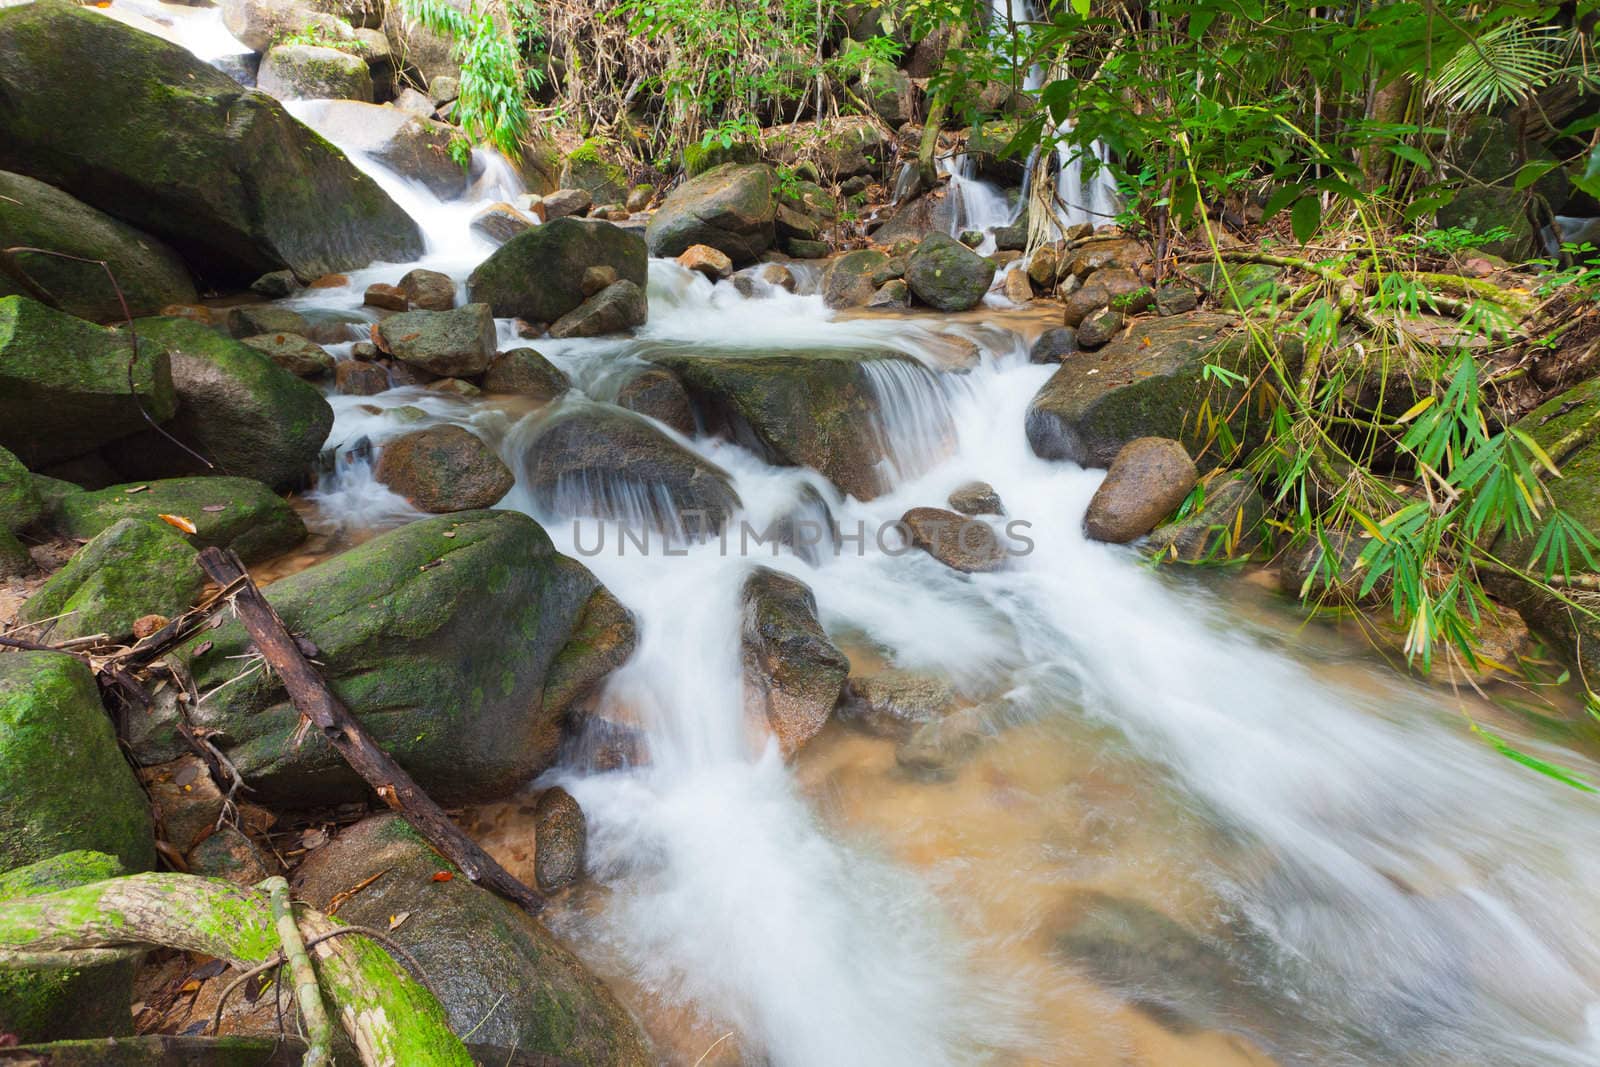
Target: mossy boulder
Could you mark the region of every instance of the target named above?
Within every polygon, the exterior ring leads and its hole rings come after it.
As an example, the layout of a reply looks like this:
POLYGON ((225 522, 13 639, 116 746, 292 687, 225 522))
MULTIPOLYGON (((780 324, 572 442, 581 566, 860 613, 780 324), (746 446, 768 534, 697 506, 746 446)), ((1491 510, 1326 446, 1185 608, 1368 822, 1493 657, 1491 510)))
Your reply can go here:
POLYGON ((970 310, 981 303, 993 280, 996 268, 992 262, 961 243, 944 234, 929 234, 908 258, 905 278, 913 294, 922 302, 940 311, 955 312, 970 310))
MULTIPOLYGON (((130 311, 135 315, 151 315, 167 304, 195 304, 197 296, 190 274, 174 252, 158 240, 53 187, 20 174, 0 171, 0 247, 35 247, 108 263, 130 311)), ((124 316, 122 303, 101 265, 34 253, 16 253, 10 265, 32 282, 32 286, 0 269, 0 294, 45 297, 57 309, 96 322, 120 321, 124 316)))
MULTIPOLYGON (((279 489, 298 487, 312 467, 333 424, 333 410, 318 389, 275 364, 262 352, 187 318, 157 317, 136 321, 136 332, 168 348, 173 382, 180 402, 178 412, 162 429, 216 465, 216 472, 250 478, 279 489)), ((104 450, 109 461, 127 478, 155 478, 206 472, 195 458, 155 431, 144 431, 104 450)))
MULTIPOLYGON (((1215 467, 1220 458, 1217 443, 1209 438, 1196 418, 1203 403, 1214 413, 1233 413, 1229 423, 1236 441, 1256 439, 1262 430, 1240 387, 1206 380, 1203 370, 1209 362, 1246 375, 1254 366, 1249 337, 1237 329, 1232 316, 1205 314, 1176 318, 1139 319, 1119 337, 1093 354, 1065 354, 1059 368, 1030 403, 1026 424, 1028 439, 1037 456, 1107 468, 1125 443, 1141 437, 1165 437, 1181 441, 1202 471, 1215 467)), ((1293 356, 1293 338, 1285 337, 1279 341, 1293 356)))
POLYGON ((295 108, 310 126, 353 151, 364 153, 405 177, 422 183, 439 198, 449 199, 461 196, 468 188, 468 171, 452 159, 449 148, 454 129, 447 124, 407 113, 395 107, 381 106, 352 99, 308 100, 295 108))
POLYGON ((540 425, 527 443, 524 459, 524 483, 541 512, 558 518, 589 517, 619 520, 637 536, 640 527, 694 536, 719 530, 740 504, 727 472, 669 437, 642 417, 614 407, 588 403, 555 413, 540 425))
POLYGON ((1185 276, 1203 288, 1215 306, 1229 310, 1242 310, 1270 301, 1279 291, 1282 271, 1269 265, 1245 263, 1201 263, 1184 269, 1185 276))
POLYGON ((618 161, 619 151, 610 143, 597 138, 590 138, 569 153, 563 162, 559 183, 562 188, 575 188, 587 191, 595 204, 623 203, 627 198, 631 184, 627 171, 618 161))
MULTIPOLYGON (((1530 215, 1535 195, 1546 202, 1537 211, 1561 215, 1572 190, 1570 180, 1552 152, 1535 138, 1524 135, 1510 118, 1484 115, 1475 118, 1457 141, 1452 162, 1466 177, 1449 202, 1436 209, 1436 222, 1440 228, 1461 228, 1481 235, 1500 227, 1510 232, 1507 237, 1477 245, 1480 252, 1515 260, 1533 251, 1535 234, 1530 215), (1513 182, 1524 165, 1543 162, 1552 166, 1526 190, 1515 188, 1513 182)), ((1590 214, 1585 210, 1571 214, 1590 214)))
POLYGON ((422 238, 414 223, 382 190, 330 144, 293 119, 271 96, 248 90, 178 46, 60 0, 42 0, 0 10, 0 166, 48 183, 166 242, 208 283, 243 285, 270 271, 288 267, 307 279, 363 266, 374 260, 406 262, 422 254, 422 238))
POLYGON ((488 368, 496 347, 496 329, 489 303, 475 302, 447 311, 414 311, 388 316, 379 327, 384 343, 397 360, 432 375, 447 377, 476 376, 488 368))
POLYGON ((901 361, 907 374, 931 374, 912 358, 887 349, 819 349, 773 353, 709 349, 691 354, 660 349, 646 354, 648 359, 675 375, 692 397, 701 424, 783 465, 811 467, 830 479, 841 491, 863 500, 874 499, 889 486, 880 466, 885 460, 881 401, 865 365, 874 361, 901 361))
POLYGON ((828 638, 817 618, 815 597, 804 582, 766 567, 756 567, 745 581, 742 592, 744 614, 741 638, 746 712, 762 718, 786 757, 792 757, 804 743, 821 730, 841 698, 850 669, 849 661, 828 638))
POLYGON ((281 100, 315 99, 371 102, 373 98, 373 82, 367 63, 356 55, 334 48, 310 45, 285 45, 272 46, 264 56, 258 71, 257 88, 281 100))
POLYGON ((876 274, 891 260, 884 252, 873 249, 862 249, 846 253, 832 260, 823 273, 821 289, 825 304, 830 308, 841 309, 868 306, 881 282, 876 281, 876 274))
POLYGON ((0 447, 8 448, 32 468, 79 455, 148 426, 144 414, 160 423, 172 417, 178 406, 168 354, 158 343, 142 339, 133 365, 131 393, 128 368, 133 349, 127 336, 103 329, 22 296, 0 297, 0 447))
POLYGON ((676 257, 695 244, 706 244, 727 254, 736 266, 751 262, 774 244, 777 205, 775 197, 775 176, 770 166, 727 164, 713 168, 673 189, 647 225, 646 237, 652 256, 676 257))
MULTIPOLYGON (((635 1024, 603 983, 530 916, 460 874, 396 815, 379 815, 353 825, 307 859, 296 876, 295 895, 323 909, 351 886, 375 880, 341 906, 338 917, 347 922, 389 928, 392 916, 407 914, 410 918, 390 931, 398 944, 416 957, 440 996, 454 1030, 483 1045, 532 1054, 575 1067, 647 1067, 655 1062, 635 1024), (454 877, 435 880, 441 872, 454 877)), ((505 1054, 483 1057, 484 1062, 504 1062, 505 1054)))
POLYGON ((892 128, 897 128, 915 119, 917 111, 917 89, 909 74, 887 61, 874 58, 868 61, 855 84, 856 90, 880 118, 892 128))
MULTIPOLYGON (((413 522, 265 588, 265 595, 292 631, 313 644, 323 677, 381 745, 434 797, 446 803, 476 802, 511 793, 552 762, 575 704, 631 649, 631 622, 623 641, 594 645, 575 639, 601 585, 583 566, 559 554, 536 522, 515 511, 473 511, 413 522)), ((239 622, 231 621, 176 652, 202 691, 230 682, 188 715, 227 755, 263 803, 300 807, 360 800, 368 788, 316 731, 297 740, 300 718, 279 681, 252 669, 245 657, 251 641, 239 622)), ((161 763, 181 753, 181 743, 171 731, 172 708, 162 707, 133 745, 141 763, 161 763)))
POLYGON ((630 280, 620 280, 609 285, 586 299, 583 303, 554 322, 549 331, 551 337, 559 339, 579 337, 596 337, 625 332, 645 323, 648 317, 648 301, 644 290, 630 280))
MULTIPOLYGON (((128 1035, 132 1033, 133 980, 138 961, 129 959, 100 965, 68 969, 0 970, 0 1033, 14 1034, 22 1042, 65 1040, 128 1035)), ((89 884, 128 873, 117 858, 97 851, 72 850, 0 874, 0 902, 89 884)))
POLYGON ((289 504, 263 483, 245 478, 196 476, 116 485, 104 489, 65 496, 48 520, 56 531, 68 537, 91 538, 128 517, 160 522, 163 514, 184 518, 194 525, 197 533, 186 535, 197 548, 215 546, 233 549, 247 563, 268 559, 298 545, 306 537, 305 525, 289 504))
POLYGON ((321 378, 333 373, 337 367, 334 357, 319 345, 305 337, 294 333, 265 333, 241 338, 242 343, 266 356, 274 364, 295 377, 307 379, 321 378))
POLYGON ((709 144, 692 143, 682 149, 682 163, 685 176, 692 178, 724 164, 753 164, 759 162, 760 152, 757 146, 747 140, 737 139, 726 145, 716 140, 709 144))
POLYGON ((610 267, 619 279, 629 281, 643 290, 647 283, 647 251, 639 234, 604 221, 566 217, 544 224, 512 238, 472 272, 468 280, 470 300, 488 303, 497 317, 520 317, 530 322, 553 323, 580 306, 590 294, 583 289, 584 272, 594 267, 610 267))
POLYGON ((31 525, 44 513, 44 504, 34 477, 14 454, 0 447, 0 529, 14 533, 31 525))
POLYGON ((477 435, 458 425, 446 424, 415 431, 386 442, 376 467, 376 478, 423 510, 436 513, 473 510, 493 506, 512 488, 515 478, 498 455, 477 435))
POLYGON ((120 751, 111 721, 101 704, 98 687, 88 667, 76 657, 51 652, 17 652, 0 656, 0 868, 11 869, 74 850, 87 849, 115 856, 130 870, 149 870, 155 863, 154 839, 147 800, 120 751))
POLYGON ((197 561, 197 551, 178 530, 165 523, 128 517, 117 522, 89 541, 24 604, 18 619, 38 626, 51 640, 63 640, 106 632, 114 639, 130 637, 135 620, 150 614, 172 617, 194 605, 206 581, 197 561))

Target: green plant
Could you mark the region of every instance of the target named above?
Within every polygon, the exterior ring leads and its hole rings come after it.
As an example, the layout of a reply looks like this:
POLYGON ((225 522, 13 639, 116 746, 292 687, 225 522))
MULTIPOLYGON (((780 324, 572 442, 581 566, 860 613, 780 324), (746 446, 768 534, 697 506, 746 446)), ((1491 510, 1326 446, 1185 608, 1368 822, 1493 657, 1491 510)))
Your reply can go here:
POLYGON ((454 57, 461 63, 460 91, 451 115, 464 134, 451 144, 452 156, 464 165, 474 143, 489 143, 510 157, 517 154, 530 126, 526 92, 530 83, 514 44, 487 7, 480 8, 475 1, 463 12, 443 0, 401 0, 405 17, 452 41, 454 57))

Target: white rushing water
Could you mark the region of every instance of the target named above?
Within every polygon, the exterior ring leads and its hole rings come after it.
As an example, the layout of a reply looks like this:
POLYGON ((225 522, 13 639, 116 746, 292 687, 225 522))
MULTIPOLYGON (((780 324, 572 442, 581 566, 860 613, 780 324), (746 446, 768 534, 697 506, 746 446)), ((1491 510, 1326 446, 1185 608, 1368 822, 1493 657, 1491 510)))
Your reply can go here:
MULTIPOLYGON (((959 376, 881 362, 869 373, 886 409, 877 429, 892 446, 888 494, 868 503, 845 499, 815 472, 774 466, 725 440, 683 441, 729 472, 754 527, 784 512, 807 486, 822 495, 845 530, 873 530, 977 477, 994 484, 1012 517, 1028 520, 1036 549, 997 574, 959 575, 921 554, 883 550, 872 536, 813 566, 790 554, 742 556, 711 541, 674 556, 590 552, 595 531, 537 511, 521 485, 504 504, 534 512, 563 551, 579 556, 638 617, 639 649, 611 682, 605 704, 632 717, 648 737, 649 764, 602 774, 557 770, 589 815, 592 876, 609 890, 602 907, 561 921, 583 951, 652 996, 738 1034, 743 1051, 780 1067, 1070 1062, 1069 1051, 1047 1038, 1030 977, 982 962, 982 941, 1012 938, 1013 931, 974 932, 953 920, 956 902, 876 840, 842 832, 799 786, 769 739, 750 730, 739 679, 740 585, 757 562, 795 574, 812 587, 827 630, 896 667, 936 671, 973 696, 1001 694, 1018 719, 1092 727, 1141 768, 1140 786, 1197 820, 1215 847, 1190 858, 1197 888, 1229 909, 1262 1008, 1244 1029, 1282 1064, 1595 1064, 1600 1056, 1600 817, 1593 800, 1533 774, 1470 739, 1449 700, 1397 677, 1358 667, 1353 681, 1329 677, 1274 630, 1237 617, 1224 598, 1141 566, 1132 550, 1085 541, 1079 522, 1101 473, 1037 459, 1024 440, 1025 406, 1053 368, 1029 365, 1021 338, 1006 329, 955 327, 934 317, 836 319, 815 296, 774 291, 752 300, 665 261, 650 264, 650 321, 635 338, 535 342, 598 403, 648 344, 671 341, 778 352, 819 345, 890 348, 942 367, 955 335, 980 345, 981 364, 959 376)), ((423 420, 469 423, 519 468, 537 412, 518 423, 497 408, 411 390, 336 400, 333 445, 374 444, 412 427, 391 412, 420 406, 423 420)), ((317 499, 324 522, 383 527, 413 514, 356 460, 326 481, 317 499)), ((429 263, 461 280, 486 250, 460 237, 474 205, 429 203, 415 189, 405 202, 429 235, 429 263)), ((396 267, 373 267, 345 289, 308 292, 299 301, 353 308, 366 280, 396 280, 396 267)))

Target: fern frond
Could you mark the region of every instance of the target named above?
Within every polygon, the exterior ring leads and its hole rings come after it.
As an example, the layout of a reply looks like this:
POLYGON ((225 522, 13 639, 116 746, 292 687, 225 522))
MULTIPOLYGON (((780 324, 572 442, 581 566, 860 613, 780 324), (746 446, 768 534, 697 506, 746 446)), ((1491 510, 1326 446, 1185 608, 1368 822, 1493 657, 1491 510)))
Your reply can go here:
POLYGON ((1561 29, 1524 18, 1511 18, 1464 43, 1443 63, 1429 91, 1430 100, 1463 110, 1491 110, 1503 103, 1519 102, 1551 82, 1565 64, 1568 41, 1561 29))

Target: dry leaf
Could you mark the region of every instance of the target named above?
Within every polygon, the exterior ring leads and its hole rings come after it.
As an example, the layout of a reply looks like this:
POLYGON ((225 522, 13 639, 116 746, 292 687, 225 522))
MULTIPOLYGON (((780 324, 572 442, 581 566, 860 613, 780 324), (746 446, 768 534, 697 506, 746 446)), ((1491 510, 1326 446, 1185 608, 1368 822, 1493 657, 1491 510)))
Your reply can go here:
POLYGON ((226 508, 226 504, 213 504, 203 506, 202 511, 209 513, 223 512, 226 508))
POLYGON ((432 876, 432 882, 447 882, 452 880, 454 876, 452 872, 446 871, 437 871, 432 876))
POLYGON ((197 658, 209 652, 213 646, 213 641, 207 640, 194 647, 193 657, 197 658))
POLYGON ((197 533, 197 528, 191 520, 183 516, 161 513, 157 516, 163 521, 187 534, 193 535, 197 533))
POLYGON ((409 919, 411 913, 406 910, 390 916, 388 929, 391 931, 395 930, 409 919))
POLYGON ((307 830, 301 835, 300 842, 303 847, 309 850, 319 848, 327 842, 327 834, 319 828, 312 828, 307 830))

